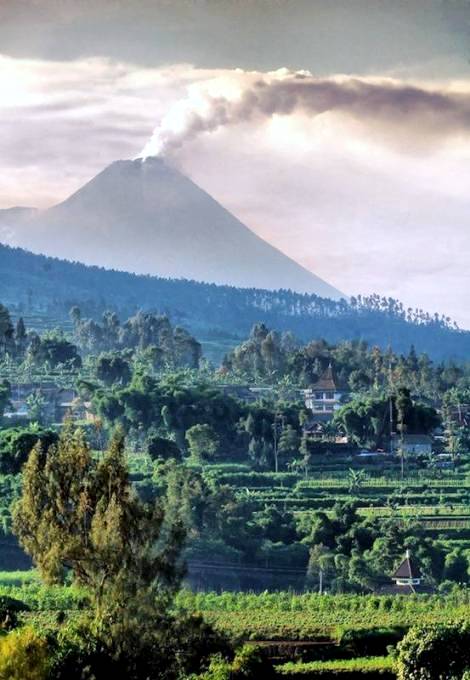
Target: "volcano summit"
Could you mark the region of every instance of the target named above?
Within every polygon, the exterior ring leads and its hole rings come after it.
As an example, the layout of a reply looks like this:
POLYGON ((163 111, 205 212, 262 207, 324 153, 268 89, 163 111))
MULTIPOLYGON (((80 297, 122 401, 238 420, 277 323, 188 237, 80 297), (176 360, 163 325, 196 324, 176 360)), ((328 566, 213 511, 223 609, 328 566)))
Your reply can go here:
POLYGON ((336 289, 291 259, 259 237, 188 178, 159 158, 115 161, 62 203, 43 211, 0 211, 0 240, 35 252, 113 269, 172 278, 183 278, 247 288, 290 289, 336 299, 344 296, 336 289))

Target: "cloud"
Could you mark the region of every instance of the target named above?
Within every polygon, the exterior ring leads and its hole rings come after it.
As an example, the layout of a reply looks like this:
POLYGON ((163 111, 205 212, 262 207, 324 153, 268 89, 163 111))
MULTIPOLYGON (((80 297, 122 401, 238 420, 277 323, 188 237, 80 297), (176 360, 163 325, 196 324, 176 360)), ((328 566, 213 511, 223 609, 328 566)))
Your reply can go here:
POLYGON ((314 117, 330 112, 335 112, 382 129, 382 142, 387 143, 403 142, 405 134, 407 146, 410 138, 428 143, 440 143, 448 137, 462 134, 470 135, 470 92, 434 89, 389 79, 380 79, 347 77, 322 79, 314 77, 310 72, 281 69, 273 73, 257 74, 238 70, 238 92, 229 82, 233 97, 211 92, 205 82, 189 88, 187 96, 174 104, 156 127, 151 138, 142 151, 142 156, 170 154, 201 134, 251 121, 261 122, 276 116, 302 114, 314 117))

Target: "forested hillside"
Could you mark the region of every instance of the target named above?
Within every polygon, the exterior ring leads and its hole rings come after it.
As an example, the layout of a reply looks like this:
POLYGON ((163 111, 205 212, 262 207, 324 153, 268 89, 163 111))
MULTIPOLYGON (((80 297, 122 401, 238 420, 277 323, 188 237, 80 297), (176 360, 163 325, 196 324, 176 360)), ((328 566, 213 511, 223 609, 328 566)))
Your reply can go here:
POLYGON ((97 318, 108 308, 122 315, 131 315, 140 309, 166 313, 174 323, 181 323, 199 337, 233 337, 235 341, 247 334, 253 324, 260 321, 281 331, 290 330, 302 341, 320 337, 330 342, 346 339, 362 339, 373 345, 385 346, 391 343, 395 351, 408 351, 413 344, 419 352, 425 352, 435 359, 467 358, 470 350, 470 333, 456 328, 449 319, 406 308, 396 300, 375 296, 336 301, 286 290, 272 291, 221 286, 179 279, 174 280, 106 270, 29 253, 23 250, 0 245, 0 297, 13 313, 25 315, 46 311, 49 318, 67 319, 70 308, 77 303, 86 315, 97 318))

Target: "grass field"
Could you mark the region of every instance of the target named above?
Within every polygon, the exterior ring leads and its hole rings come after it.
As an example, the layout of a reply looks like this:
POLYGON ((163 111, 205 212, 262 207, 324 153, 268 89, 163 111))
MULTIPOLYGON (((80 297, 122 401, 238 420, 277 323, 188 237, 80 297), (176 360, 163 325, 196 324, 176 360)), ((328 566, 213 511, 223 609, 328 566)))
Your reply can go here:
POLYGON ((353 659, 345 659, 322 661, 317 661, 302 663, 288 662, 277 667, 278 674, 282 677, 296 677, 300 678, 313 677, 320 677, 332 674, 342 677, 353 674, 364 675, 376 674, 393 676, 393 669, 394 663, 392 657, 361 657, 353 659))

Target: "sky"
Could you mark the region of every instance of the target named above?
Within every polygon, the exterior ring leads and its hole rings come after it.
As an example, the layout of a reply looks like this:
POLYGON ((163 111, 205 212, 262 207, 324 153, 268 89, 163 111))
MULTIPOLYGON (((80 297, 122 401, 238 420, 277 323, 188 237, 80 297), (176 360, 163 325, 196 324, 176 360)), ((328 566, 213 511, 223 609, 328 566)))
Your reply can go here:
POLYGON ((160 152, 261 236, 347 294, 376 293, 401 299, 407 305, 446 314, 470 329, 470 131, 470 3, 466 0, 147 0, 0 0, 0 208, 23 205, 45 208, 64 199, 113 160, 160 152))

